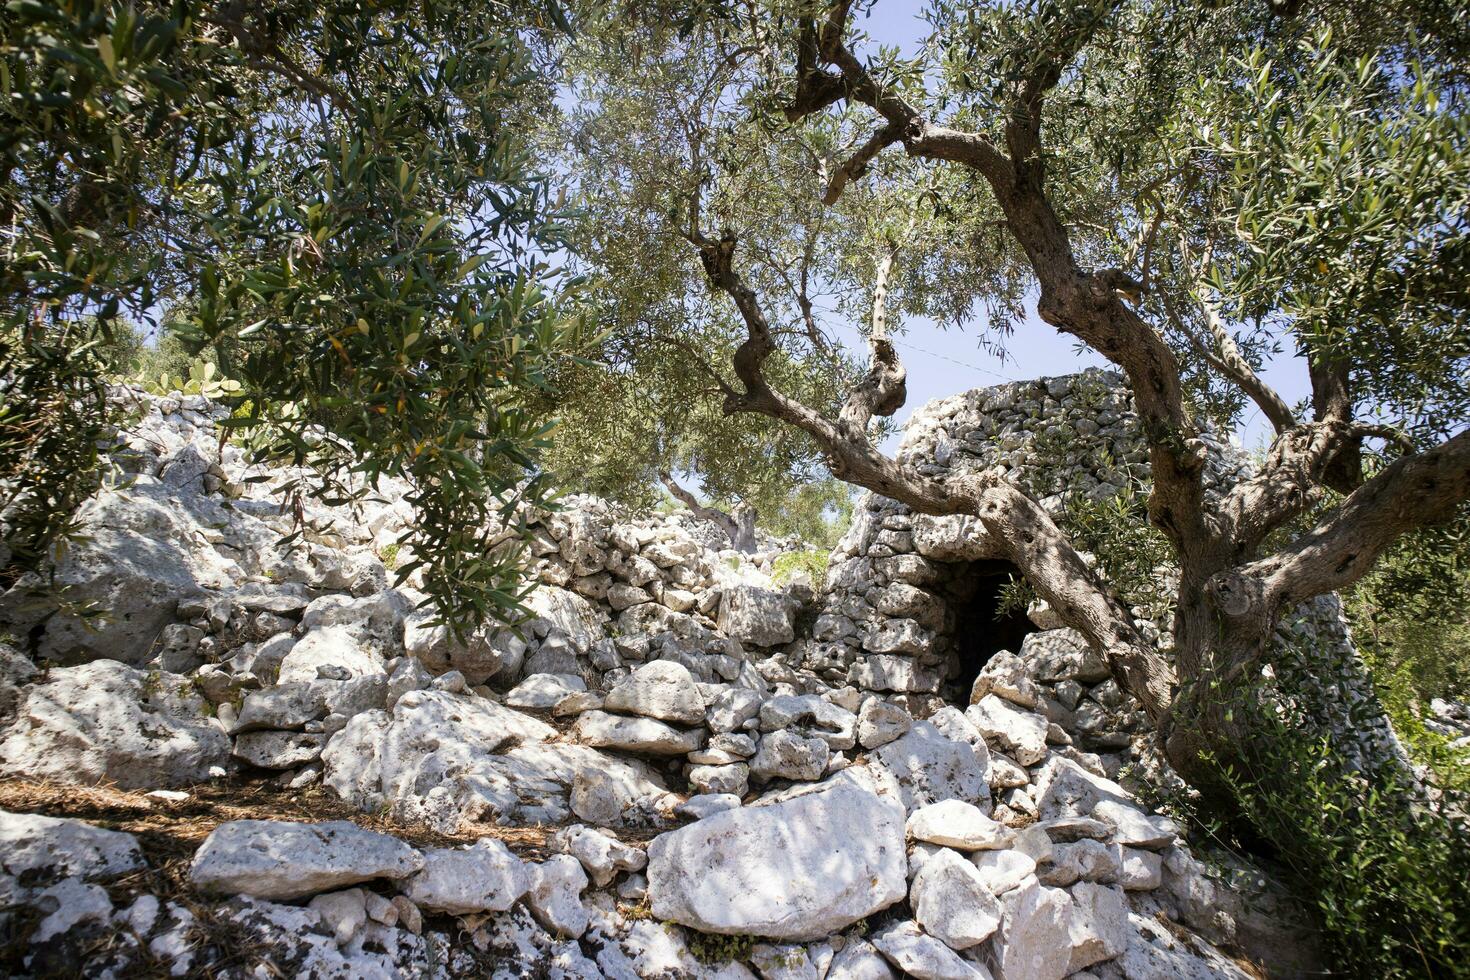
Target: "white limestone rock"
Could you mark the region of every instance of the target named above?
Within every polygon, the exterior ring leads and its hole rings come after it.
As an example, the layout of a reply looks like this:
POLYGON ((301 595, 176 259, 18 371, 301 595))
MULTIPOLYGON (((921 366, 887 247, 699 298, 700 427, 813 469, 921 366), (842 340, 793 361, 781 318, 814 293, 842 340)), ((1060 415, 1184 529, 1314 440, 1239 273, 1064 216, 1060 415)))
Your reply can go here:
POLYGON ((892 980, 896 976, 888 962, 869 941, 857 937, 849 937, 842 949, 835 954, 825 980, 892 980))
POLYGON ((750 585, 732 585, 720 592, 720 610, 718 620, 721 632, 742 642, 761 647, 777 647, 796 639, 795 623, 796 603, 785 593, 750 585))
POLYGON ((234 757, 257 767, 275 770, 286 770, 305 765, 320 758, 324 742, 322 734, 284 731, 255 731, 242 734, 236 738, 233 750, 234 757))
POLYGON ((1177 830, 1167 817, 1146 814, 1137 808, 1113 799, 1100 799, 1093 808, 1092 817, 1109 825, 1112 831, 1112 839, 1120 845, 1158 850, 1168 847, 1177 837, 1177 830))
POLYGON ((206 715, 206 705, 187 678, 174 674, 140 671, 113 660, 99 660, 79 666, 51 669, 43 682, 26 687, 12 723, 0 735, 0 775, 47 779, 65 783, 112 783, 122 788, 167 788, 208 780, 229 763, 231 743, 219 725, 206 715))
POLYGON ((1159 888, 1163 880, 1163 856, 1156 852, 1125 847, 1121 851, 1121 863, 1117 878, 1119 884, 1127 891, 1144 891, 1159 888))
POLYGON ((658 837, 649 845, 649 892, 654 916, 708 932, 797 940, 826 936, 902 899, 907 891, 902 809, 896 802, 840 777, 830 784, 778 802, 723 812, 658 837))
POLYGON ((953 949, 963 950, 982 942, 995 932, 1001 921, 1001 906, 974 865, 953 850, 942 848, 929 858, 914 879, 910 894, 910 902, 915 918, 928 934, 941 940, 953 949))
POLYGON ((729 687, 720 692, 708 707, 706 719, 708 727, 714 732, 721 733, 734 732, 744 727, 746 723, 757 717, 761 705, 765 699, 761 692, 739 687, 729 687))
MULTIPOLYGON (((887 653, 874 653, 857 659, 848 670, 848 683, 867 690, 903 693, 933 693, 939 690, 943 682, 942 676, 936 671, 923 667, 914 657, 887 653)), ((916 638, 913 645, 923 647, 922 639, 916 638)))
POLYGON ((320 667, 336 668, 346 672, 348 677, 359 677, 385 673, 385 661, 381 653, 370 645, 350 626, 339 624, 323 626, 313 630, 300 639, 282 659, 277 679, 277 683, 309 682, 318 680, 320 667))
POLYGON ((401 884, 402 891, 417 907, 459 915, 478 912, 499 912, 509 908, 526 893, 530 885, 530 877, 524 863, 501 842, 483 837, 470 846, 455 849, 441 848, 427 849, 422 856, 422 869, 401 884))
POLYGON ((697 820, 719 813, 741 807, 741 797, 733 793, 705 793, 690 797, 675 808, 675 814, 697 820))
POLYGON ((1122 889, 1081 881, 1070 889, 1072 908, 1069 930, 1071 949, 1068 972, 1072 973, 1121 955, 1127 948, 1130 939, 1129 908, 1122 889))
POLYGON ((962 958, 941 941, 925 934, 912 920, 899 920, 874 933, 871 938, 874 946, 906 975, 926 980, 991 980, 990 975, 983 965, 962 958))
POLYGON ((1067 975, 1072 949, 1070 940, 1071 900, 1065 890, 1043 887, 1033 881, 1007 892, 1002 898, 1004 912, 1001 925, 992 942, 992 954, 997 980, 1060 980, 1067 975))
POLYGON ((78 878, 88 881, 105 880, 142 869, 146 862, 132 834, 102 829, 78 820, 0 811, 0 906, 11 904, 36 887, 43 887, 66 878, 78 878))
POLYGON ((581 894, 588 884, 588 877, 578 859, 570 854, 554 855, 543 863, 531 866, 527 902, 534 916, 541 925, 559 937, 578 939, 585 933, 589 924, 589 915, 581 900, 581 894))
POLYGON ((702 765, 692 766, 688 771, 687 777, 691 785, 704 795, 733 796, 737 802, 747 793, 750 770, 750 766, 744 763, 733 763, 722 765, 702 765))
POLYGON ((856 743, 855 733, 857 718, 852 712, 816 695, 781 695, 771 698, 762 704, 759 715, 760 728, 764 732, 774 732, 796 727, 804 728, 836 750, 851 749, 856 743))
POLYGON ((529 675, 506 694, 505 704, 511 707, 544 710, 552 708, 569 695, 587 690, 585 680, 575 675, 542 673, 529 675))
POLYGON ((599 888, 607 886, 620 871, 639 871, 647 865, 647 857, 644 851, 627 845, 609 833, 581 825, 574 825, 559 832, 558 839, 567 852, 578 859, 591 877, 593 884, 599 888))
POLYGON ((906 828, 908 835, 915 839, 965 851, 1005 849, 1009 847, 1015 835, 1011 830, 993 820, 977 807, 958 799, 940 801, 918 809, 909 817, 906 828))
POLYGON ((776 778, 810 781, 820 779, 826 770, 831 754, 828 744, 819 737, 806 737, 794 731, 775 731, 762 736, 757 753, 750 763, 749 772, 761 780, 776 778))
POLYGON ((630 752, 664 756, 683 755, 696 750, 703 744, 703 735, 700 729, 680 730, 652 718, 615 716, 602 711, 588 711, 579 716, 575 729, 576 736, 586 745, 630 752))
POLYGON ((969 743, 947 738, 929 722, 916 722, 904 736, 877 749, 870 755, 870 764, 891 774, 899 783, 905 807, 911 811, 941 800, 956 799, 980 805, 988 805, 990 797, 985 762, 969 743))
POLYGON ((571 800, 576 782, 590 772, 628 801, 664 790, 656 774, 645 764, 615 757, 586 746, 550 741, 558 732, 551 726, 486 698, 435 691, 407 693, 390 714, 369 711, 356 717, 329 742, 323 753, 324 782, 344 799, 364 810, 375 810, 387 804, 398 819, 426 824, 445 833, 455 833, 468 821, 515 824, 562 823, 572 814, 571 800))
POLYGON ((687 725, 703 724, 706 716, 705 703, 688 669, 680 663, 668 660, 657 660, 640 666, 625 680, 614 686, 606 695, 604 706, 608 711, 628 713, 687 725))
POLYGON ((994 694, 987 694, 965 711, 966 716, 993 747, 1006 752, 1023 766, 1035 764, 1045 758, 1047 753, 1047 720, 1043 715, 1021 710, 994 694))
POLYGON ((0 600, 0 615, 15 633, 24 633, 34 622, 39 628, 37 658, 70 667, 103 658, 133 665, 142 664, 152 655, 154 643, 163 628, 176 620, 179 602, 233 586, 244 574, 236 562, 225 557, 210 544, 210 528, 230 525, 237 544, 255 533, 270 534, 259 522, 236 517, 197 491, 168 486, 148 476, 140 476, 127 489, 104 489, 77 510, 78 537, 63 553, 54 570, 54 585, 67 588, 68 598, 81 605, 90 602, 109 613, 105 620, 57 614, 37 623, 38 613, 27 611, 24 583, 0 600))
POLYGON ((971 857, 971 861, 979 873, 987 889, 994 895, 999 896, 1033 878, 1037 866, 1035 860, 1020 850, 977 851, 971 857))
POLYGON ((878 697, 873 697, 864 701, 858 715, 857 736, 858 743, 865 749, 871 750, 891 742, 906 733, 913 724, 912 716, 900 706, 889 703, 878 697))
POLYGON ((348 946, 361 932, 367 924, 367 912, 364 892, 359 887, 341 891, 317 895, 308 903, 307 908, 318 913, 322 924, 332 935, 338 946, 348 946))
POLYGON ((349 822, 299 823, 282 821, 236 820, 221 825, 211 832, 193 858, 189 874, 192 884, 203 891, 287 900, 380 878, 401 879, 424 868, 424 856, 394 837, 362 829, 349 822))
POLYGON ((976 677, 970 693, 970 704, 978 703, 988 694, 993 693, 1014 704, 1029 710, 1037 708, 1041 697, 1040 690, 1031 677, 1026 663, 1019 657, 1008 651, 1002 650, 994 654, 976 677))
POLYGON ((774 945, 770 944, 758 944, 752 948, 749 960, 763 980, 819 980, 819 974, 805 946, 791 944, 774 945))

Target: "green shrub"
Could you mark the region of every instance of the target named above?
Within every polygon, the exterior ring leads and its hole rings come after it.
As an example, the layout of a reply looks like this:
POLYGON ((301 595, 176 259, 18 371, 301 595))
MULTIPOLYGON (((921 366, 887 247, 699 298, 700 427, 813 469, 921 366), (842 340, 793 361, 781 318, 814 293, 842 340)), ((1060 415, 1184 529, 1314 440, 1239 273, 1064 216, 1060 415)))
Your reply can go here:
POLYGON ((784 585, 790 582, 800 573, 804 573, 814 586, 821 586, 826 573, 828 558, 827 552, 818 550, 784 553, 773 560, 772 580, 779 585, 784 585))
POLYGON ((755 937, 746 935, 725 935, 711 934, 688 930, 687 935, 687 945, 692 955, 701 963, 712 966, 729 962, 738 962, 748 959, 757 941, 755 937))
POLYGON ((1213 767, 1254 831, 1268 841, 1293 877, 1302 899, 1317 912, 1325 952, 1341 975, 1376 979, 1470 977, 1470 964, 1463 953, 1470 948, 1470 830, 1464 814, 1468 798, 1451 787, 1432 787, 1426 795, 1385 773, 1366 775, 1347 766, 1327 740, 1304 737, 1300 720, 1274 700, 1242 697, 1232 711, 1247 711, 1253 727, 1252 759, 1213 767))

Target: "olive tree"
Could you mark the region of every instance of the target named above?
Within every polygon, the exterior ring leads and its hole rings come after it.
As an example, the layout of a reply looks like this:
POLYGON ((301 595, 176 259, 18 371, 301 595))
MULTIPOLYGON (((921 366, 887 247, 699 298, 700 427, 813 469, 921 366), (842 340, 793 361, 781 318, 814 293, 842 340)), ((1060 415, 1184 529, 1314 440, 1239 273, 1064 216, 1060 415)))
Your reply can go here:
POLYGON ((7 229, 0 256, 1 480, 4 487, 5 575, 40 569, 71 528, 71 510, 97 483, 97 439, 109 421, 96 349, 108 342, 117 318, 156 319, 161 308, 187 311, 168 329, 220 351, 220 369, 242 385, 233 429, 260 431, 265 456, 312 465, 318 476, 285 491, 353 500, 385 474, 409 479, 416 513, 411 544, 440 613, 458 627, 514 607, 519 573, 494 520, 545 494, 534 456, 544 443, 544 422, 527 408, 556 365, 586 339, 567 279, 552 276, 544 258, 561 245, 561 217, 528 136, 529 123, 552 97, 554 57, 572 27, 556 0, 504 4, 156 2, 16 0, 0 22, 0 221, 7 229))
POLYGON ((643 221, 689 243, 710 285, 737 312, 745 332, 727 363, 705 362, 727 413, 775 418, 809 435, 837 477, 904 503, 919 515, 971 514, 1066 624, 1081 631, 1151 718, 1179 771, 1201 777, 1201 751, 1248 753, 1253 734, 1220 693, 1240 688, 1272 663, 1272 636, 1282 616, 1310 598, 1350 586, 1405 532, 1449 517, 1470 494, 1470 435, 1465 426, 1470 356, 1464 277, 1451 271, 1464 254, 1470 182, 1458 36, 1408 5, 1405 30, 1333 5, 1322 12, 1121 2, 932 3, 933 33, 916 62, 887 49, 863 55, 854 2, 774 4, 737 16, 715 16, 681 36, 648 20, 619 26, 629 37, 710 69, 664 90, 666 127, 638 138, 663 142, 674 171, 624 197, 643 221), (932 479, 880 452, 873 428, 905 403, 907 378, 885 316, 891 290, 904 308, 960 318, 981 303, 1004 316, 1029 294, 1041 320, 1115 363, 1130 383, 1151 460, 1147 518, 1167 540, 1178 572, 1170 641, 1161 652, 1042 505, 1014 482, 986 472, 932 479), (773 370, 800 340, 805 294, 782 283, 800 264, 802 234, 820 221, 839 226, 823 280, 864 285, 869 365, 834 404, 815 404, 783 386, 773 370), (1255 475, 1217 495, 1206 492, 1201 426, 1210 418, 1227 421, 1248 403, 1266 415, 1277 435, 1255 475), (1312 386, 1309 404, 1289 405, 1259 374, 1264 357, 1282 349, 1297 357, 1312 386), (751 220, 750 195, 784 193, 789 217, 776 229, 751 220))

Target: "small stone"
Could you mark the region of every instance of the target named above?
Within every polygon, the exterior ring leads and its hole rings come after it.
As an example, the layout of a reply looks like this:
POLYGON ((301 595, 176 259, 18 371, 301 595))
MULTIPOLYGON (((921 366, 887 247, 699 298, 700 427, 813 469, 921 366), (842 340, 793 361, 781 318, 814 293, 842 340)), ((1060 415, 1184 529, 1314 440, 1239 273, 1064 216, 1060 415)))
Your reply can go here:
POLYGON ((778 778, 812 781, 821 778, 826 769, 831 751, 827 743, 820 738, 802 736, 792 731, 778 731, 766 734, 761 739, 758 751, 750 765, 750 773, 763 780, 778 778))
POLYGON ((1111 827, 1113 840, 1120 845, 1158 850, 1168 847, 1177 838, 1177 833, 1171 821, 1164 817, 1147 815, 1136 808, 1112 799, 1102 799, 1093 807, 1092 816, 1111 827))
POLYGON ((1046 736, 1048 723, 1043 716, 1021 710, 994 694, 987 694, 965 711, 965 715, 993 746, 1006 752, 1022 765, 1033 765, 1046 757, 1046 736))
POLYGON ((398 915, 398 922, 407 930, 414 935, 420 935, 422 931, 422 914, 416 904, 406 896, 401 894, 393 897, 391 902, 398 915))
POLYGON ((363 890, 356 888, 316 896, 308 904, 308 908, 317 913, 339 947, 347 947, 366 927, 367 917, 363 890))
POLYGON ((566 850, 580 861, 597 887, 601 888, 609 884, 619 871, 637 871, 646 866, 647 858, 643 851, 627 845, 608 833, 579 825, 574 825, 560 832, 558 836, 566 850))
POLYGON ((1013 832, 985 815, 978 807, 952 798, 917 809, 908 820, 905 830, 912 838, 966 851, 986 849, 1003 849, 1009 847, 1014 836, 1013 832))
POLYGON ((861 938, 849 937, 842 949, 836 953, 826 976, 826 980, 894 980, 895 974, 887 961, 870 942, 861 938))
POLYGON ((254 731, 237 736, 233 751, 235 757, 260 768, 277 770, 292 769, 320 758, 324 743, 323 735, 298 732, 274 731, 254 731))
POLYGON ((1002 907, 988 888, 976 867, 953 850, 942 848, 928 859, 915 877, 910 892, 910 903, 916 919, 926 932, 957 950, 966 949, 986 940, 999 926, 1002 907))
POLYGON ((506 694, 505 703, 509 706, 521 709, 542 710, 550 709, 563 699, 575 693, 586 692, 586 684, 581 677, 573 675, 540 673, 528 676, 506 694))
POLYGON ((743 762, 725 765, 711 766, 694 766, 689 770, 688 777, 690 784, 704 794, 717 794, 734 796, 737 800, 747 792, 750 767, 743 762))
POLYGON ((987 889, 994 895, 998 896, 1022 884, 1036 873, 1036 861, 1019 850, 976 851, 970 858, 987 889))
POLYGON ((555 855, 543 863, 531 867, 527 902, 535 918, 546 928, 559 937, 577 939, 586 931, 589 923, 588 913, 581 901, 581 893, 588 885, 588 877, 578 859, 571 855, 555 855))
POLYGON ((872 935, 873 945, 891 962, 907 975, 925 980, 990 980, 988 973, 978 964, 963 959, 940 940, 924 934, 916 923, 910 920, 902 920, 891 924, 872 935))
POLYGON ((707 793, 690 797, 675 808, 675 814, 698 820, 728 810, 739 808, 741 804, 740 796, 730 793, 707 793))
POLYGON ((863 703, 858 716, 857 739, 863 748, 871 750, 886 744, 904 735, 914 723, 911 715, 901 707, 885 701, 874 696, 863 703))
POLYGON ((474 844, 460 849, 434 848, 423 852, 424 868, 402 884, 403 893, 420 907, 455 914, 506 910, 525 894, 530 884, 525 864, 498 841, 484 837, 474 844))
POLYGON ((1121 865, 1118 875, 1118 884, 1126 890, 1133 891, 1153 890, 1162 885, 1163 856, 1159 853, 1127 847, 1123 847, 1121 855, 1121 865))
POLYGON ((603 706, 603 697, 599 694, 587 691, 573 691, 562 698, 553 705, 551 712, 554 717, 572 717, 587 711, 600 710, 603 706))
POLYGON ((600 711, 588 711, 579 717, 575 727, 576 734, 587 745, 655 755, 685 755, 700 748, 703 738, 700 730, 681 731, 653 718, 616 716, 600 711))
POLYGON ((978 703, 988 694, 993 693, 1010 702, 1026 709, 1036 709, 1040 700, 1040 691, 1031 677, 1026 662, 1009 651, 1001 650, 994 654, 977 676, 971 690, 970 704, 978 703))

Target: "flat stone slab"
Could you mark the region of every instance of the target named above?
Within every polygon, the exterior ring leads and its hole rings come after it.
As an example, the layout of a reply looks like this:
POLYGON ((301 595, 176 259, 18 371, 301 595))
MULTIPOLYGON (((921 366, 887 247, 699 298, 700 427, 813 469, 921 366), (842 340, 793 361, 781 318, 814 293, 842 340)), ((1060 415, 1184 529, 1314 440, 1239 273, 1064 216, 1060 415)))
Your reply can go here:
POLYGON ((907 891, 903 808, 896 802, 847 781, 773 803, 721 812, 654 839, 649 848, 648 887, 654 918, 676 922, 705 932, 752 935, 775 939, 811 939, 827 935, 903 899, 907 891))

